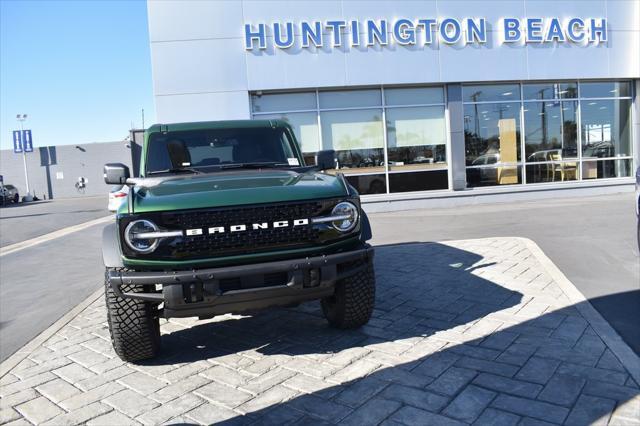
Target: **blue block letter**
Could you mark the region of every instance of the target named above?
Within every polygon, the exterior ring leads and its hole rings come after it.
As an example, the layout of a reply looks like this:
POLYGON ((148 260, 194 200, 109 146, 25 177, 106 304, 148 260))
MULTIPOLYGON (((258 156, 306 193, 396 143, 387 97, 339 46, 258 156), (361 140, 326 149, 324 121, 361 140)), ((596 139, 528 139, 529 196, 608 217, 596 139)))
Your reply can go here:
POLYGON ((467 43, 472 43, 476 40, 481 43, 485 43, 487 41, 486 36, 486 23, 484 18, 480 18, 477 24, 473 19, 469 18, 467 21, 467 26, 466 39, 467 43))
POLYGON ((520 28, 520 20, 513 18, 506 18, 503 20, 504 32, 504 42, 511 43, 520 41, 522 34, 520 28))
POLYGON ((459 22, 455 19, 451 18, 448 18, 443 20, 440 26, 440 36, 445 43, 452 44, 457 43, 461 36, 461 27, 459 22), (451 35, 449 34, 448 27, 453 27, 453 34, 451 35))
POLYGON ((416 45, 416 35, 415 28, 412 21, 405 19, 400 19, 395 23, 394 28, 394 36, 396 40, 399 44, 406 45, 416 45))
POLYGON ((585 37, 584 30, 585 24, 584 20, 578 18, 574 18, 569 21, 567 29, 567 35, 570 41, 575 42, 579 42, 583 41, 585 37), (577 32, 575 31, 577 26, 577 32))
POLYGON ((280 23, 273 23, 274 35, 274 41, 275 45, 279 48, 284 49, 288 48, 292 46, 294 42, 294 38, 293 23, 287 21, 286 26, 286 37, 283 41, 282 36, 282 29, 280 23))
POLYGON ((253 32, 250 24, 245 24, 245 50, 252 50, 254 46, 253 45, 254 40, 258 40, 259 43, 258 46, 261 49, 266 49, 266 43, 265 24, 258 24, 258 30, 253 32))

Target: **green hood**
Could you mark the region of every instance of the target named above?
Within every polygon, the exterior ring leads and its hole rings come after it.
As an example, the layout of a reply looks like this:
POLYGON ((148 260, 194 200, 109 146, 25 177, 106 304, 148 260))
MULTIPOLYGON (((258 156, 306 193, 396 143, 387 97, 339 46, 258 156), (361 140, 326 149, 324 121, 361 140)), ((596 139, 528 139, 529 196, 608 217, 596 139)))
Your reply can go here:
MULTIPOLYGON (((134 209, 135 213, 216 207, 222 207, 238 205, 268 203, 338 197, 348 195, 348 191, 342 180, 334 176, 320 173, 298 173, 286 170, 266 170, 249 170, 218 172, 205 175, 170 176, 145 180, 141 185, 135 187, 134 209)), ((118 213, 127 213, 127 203, 123 203, 118 213)))

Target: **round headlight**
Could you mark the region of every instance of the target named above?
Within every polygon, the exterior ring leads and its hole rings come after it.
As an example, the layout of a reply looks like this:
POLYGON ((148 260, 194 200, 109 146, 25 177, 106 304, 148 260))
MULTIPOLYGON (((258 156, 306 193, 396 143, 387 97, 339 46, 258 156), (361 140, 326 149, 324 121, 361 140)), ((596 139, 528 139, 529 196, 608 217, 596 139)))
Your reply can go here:
POLYGON ((128 246, 135 251, 141 253, 149 253, 155 250, 159 243, 159 239, 155 238, 140 238, 136 235, 143 233, 154 232, 158 231, 158 227, 152 222, 148 220, 137 220, 128 224, 124 233, 125 240, 128 246))
POLYGON ((331 214, 333 216, 338 216, 341 218, 332 222, 333 227, 337 230, 344 233, 353 230, 356 226, 358 222, 359 215, 358 208, 354 204, 344 201, 346 202, 341 202, 334 207, 331 214))

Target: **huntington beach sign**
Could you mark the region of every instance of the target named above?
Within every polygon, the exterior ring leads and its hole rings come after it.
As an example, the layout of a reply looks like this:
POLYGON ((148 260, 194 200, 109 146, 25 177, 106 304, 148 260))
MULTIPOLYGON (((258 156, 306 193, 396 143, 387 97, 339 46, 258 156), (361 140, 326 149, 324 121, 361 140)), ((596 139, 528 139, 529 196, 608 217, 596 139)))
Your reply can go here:
POLYGON ((449 18, 401 19, 357 20, 335 20, 244 24, 244 42, 246 50, 267 49, 270 44, 276 49, 287 49, 297 46, 302 48, 319 47, 362 46, 384 46, 395 43, 401 45, 428 45, 439 42, 449 45, 460 44, 485 44, 489 36, 498 36, 501 43, 518 44, 539 43, 556 43, 599 44, 607 41, 607 20, 603 18, 581 18, 577 17, 562 19, 556 17, 548 18, 525 18, 505 17, 490 28, 485 18, 467 18, 461 19, 449 18))

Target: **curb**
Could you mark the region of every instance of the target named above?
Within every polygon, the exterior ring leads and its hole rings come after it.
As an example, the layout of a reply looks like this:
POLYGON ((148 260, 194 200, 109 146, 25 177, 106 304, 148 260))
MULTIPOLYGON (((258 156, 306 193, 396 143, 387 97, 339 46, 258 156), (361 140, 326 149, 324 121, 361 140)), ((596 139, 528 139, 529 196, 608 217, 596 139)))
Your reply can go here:
POLYGON ((627 344, 613 328, 592 305, 589 301, 565 275, 560 270, 542 250, 535 242, 527 238, 519 237, 512 237, 523 242, 546 270, 580 313, 628 371, 636 382, 640 384, 640 358, 627 344))
POLYGON ((47 340, 72 320, 81 312, 102 296, 104 290, 101 288, 94 292, 50 326, 0 364, 0 378, 3 377, 47 340))

